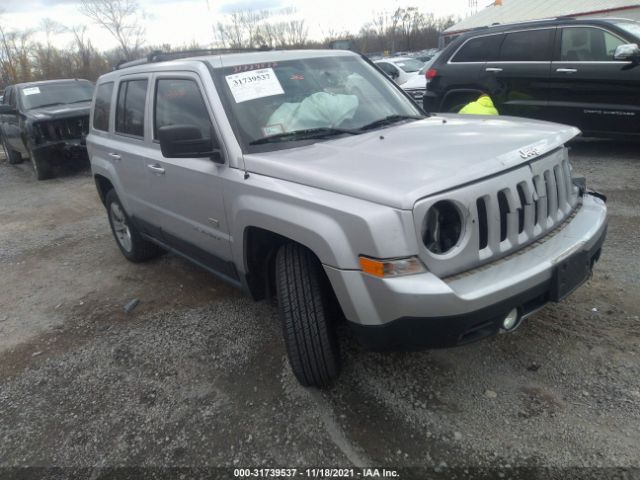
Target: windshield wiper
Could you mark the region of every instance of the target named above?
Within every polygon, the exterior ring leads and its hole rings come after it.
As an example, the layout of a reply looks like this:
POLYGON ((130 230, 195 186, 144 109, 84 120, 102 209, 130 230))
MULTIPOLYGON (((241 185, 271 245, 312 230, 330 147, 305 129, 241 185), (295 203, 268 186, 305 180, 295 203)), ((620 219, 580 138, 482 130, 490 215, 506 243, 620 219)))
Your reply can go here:
POLYGON ((390 115, 377 120, 358 128, 359 131, 364 131, 372 129, 383 126, 389 125, 404 120, 419 120, 425 118, 424 116, 412 115, 407 115, 393 114, 395 115, 390 115))
POLYGON ((285 132, 261 138, 250 142, 249 145, 256 145, 275 142, 295 140, 299 140, 323 138, 345 134, 356 135, 361 132, 354 130, 326 127, 322 127, 320 128, 316 128, 297 130, 289 132, 285 132))
POLYGON ((70 102, 67 103, 70 104, 74 104, 76 103, 89 102, 93 100, 90 98, 88 99, 83 99, 70 102))

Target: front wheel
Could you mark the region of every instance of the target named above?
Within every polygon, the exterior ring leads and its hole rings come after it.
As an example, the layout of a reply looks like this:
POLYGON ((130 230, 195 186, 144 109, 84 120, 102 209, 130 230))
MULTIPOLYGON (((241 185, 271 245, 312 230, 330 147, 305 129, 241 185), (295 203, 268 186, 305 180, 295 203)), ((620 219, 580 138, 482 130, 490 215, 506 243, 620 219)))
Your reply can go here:
POLYGON ((17 164, 22 163, 23 159, 20 153, 15 151, 10 148, 4 136, 0 134, 0 142, 6 158, 9 164, 17 164))
POLYGON ((335 325, 339 310, 330 285, 317 258, 308 249, 294 243, 282 246, 277 254, 275 267, 278 304, 289 361, 294 374, 300 383, 305 386, 325 387, 338 377, 340 370, 340 356, 335 325))
POLYGON ((41 155, 37 155, 29 148, 29 153, 33 169, 37 180, 44 180, 52 178, 53 174, 53 169, 49 161, 41 155))
POLYGON ((159 246, 143 238, 125 211, 117 196, 116 192, 112 189, 107 194, 105 200, 109 221, 113 234, 120 249, 123 255, 129 260, 136 263, 145 261, 158 256, 164 252, 159 246))

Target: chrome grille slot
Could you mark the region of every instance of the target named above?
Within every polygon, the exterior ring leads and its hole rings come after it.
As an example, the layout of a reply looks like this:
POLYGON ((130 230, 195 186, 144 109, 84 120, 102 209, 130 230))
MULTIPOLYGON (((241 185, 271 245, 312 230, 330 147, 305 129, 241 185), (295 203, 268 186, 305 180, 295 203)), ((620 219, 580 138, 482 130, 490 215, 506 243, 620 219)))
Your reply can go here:
POLYGON ((417 202, 414 212, 417 226, 424 219, 424 215, 435 202, 447 199, 469 207, 465 238, 452 252, 438 256, 422 248, 420 256, 431 271, 440 275, 447 276, 496 260, 532 243, 552 230, 572 213, 579 201, 578 190, 572 183, 569 164, 564 149, 560 149, 498 176, 417 202))

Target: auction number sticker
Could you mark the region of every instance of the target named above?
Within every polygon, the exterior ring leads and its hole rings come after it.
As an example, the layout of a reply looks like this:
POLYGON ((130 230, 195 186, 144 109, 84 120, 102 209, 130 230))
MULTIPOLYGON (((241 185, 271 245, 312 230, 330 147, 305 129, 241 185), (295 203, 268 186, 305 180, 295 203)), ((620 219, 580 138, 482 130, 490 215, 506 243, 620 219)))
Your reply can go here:
POLYGON ((31 88, 26 88, 22 91, 25 96, 36 94, 40 94, 40 90, 39 87, 29 87, 31 88))
POLYGON ((255 70, 229 75, 225 77, 231 92, 236 102, 239 103, 251 100, 275 95, 284 94, 284 91, 272 68, 264 68, 266 69, 255 70))

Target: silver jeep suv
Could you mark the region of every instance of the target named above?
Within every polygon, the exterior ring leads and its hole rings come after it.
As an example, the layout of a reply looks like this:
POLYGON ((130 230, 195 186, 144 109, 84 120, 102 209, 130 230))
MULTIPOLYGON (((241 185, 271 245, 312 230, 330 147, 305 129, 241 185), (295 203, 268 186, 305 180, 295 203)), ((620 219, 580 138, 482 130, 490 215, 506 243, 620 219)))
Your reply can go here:
POLYGON ((572 179, 566 143, 580 133, 576 128, 532 120, 451 115, 426 116, 401 89, 365 58, 347 51, 264 51, 249 53, 217 52, 188 57, 159 54, 124 65, 98 79, 87 142, 95 181, 120 250, 127 259, 137 263, 171 250, 260 299, 276 296, 292 371, 303 385, 325 386, 338 376, 341 363, 335 327, 345 321, 366 346, 374 349, 451 347, 517 328, 521 321, 550 301, 560 301, 588 278, 605 238, 607 221, 604 197, 587 190, 583 179, 572 179))

